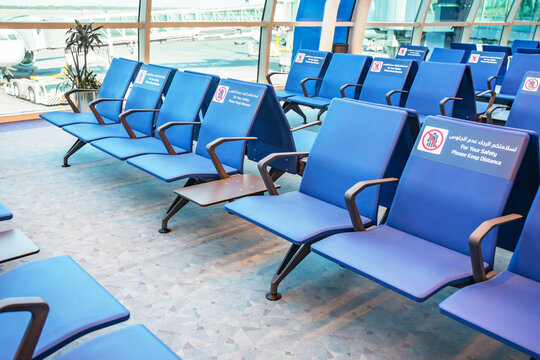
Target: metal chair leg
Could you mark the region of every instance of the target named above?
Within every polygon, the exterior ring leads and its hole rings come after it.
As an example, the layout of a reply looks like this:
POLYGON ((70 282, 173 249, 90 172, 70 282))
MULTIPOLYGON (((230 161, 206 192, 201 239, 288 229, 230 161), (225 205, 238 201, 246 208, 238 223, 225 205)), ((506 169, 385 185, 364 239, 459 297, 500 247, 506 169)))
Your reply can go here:
POLYGON ((311 252, 310 244, 299 245, 293 244, 289 249, 280 266, 271 281, 270 291, 266 295, 267 300, 276 301, 282 297, 278 290, 279 283, 311 252))
MULTIPOLYGON (((165 215, 162 219, 162 224, 160 230, 159 228, 159 233, 168 233, 171 231, 168 227, 168 221, 179 211, 186 205, 190 202, 181 196, 178 195, 168 209, 165 215)), ((193 186, 199 182, 196 178, 189 178, 183 187, 193 186)))
POLYGON ((303 119, 303 123, 306 124, 307 122, 307 117, 300 107, 297 103, 290 103, 289 107, 291 108, 289 109, 300 115, 303 119))
POLYGON ((328 110, 326 108, 322 108, 322 110, 321 108, 317 116, 317 121, 320 121, 320 117, 328 110))
POLYGON ((87 144, 87 143, 79 139, 78 138, 75 142, 64 156, 63 160, 63 164, 62 167, 71 167, 68 163, 68 161, 69 157, 76 153, 80 149, 87 144))
POLYGON ((269 172, 270 178, 271 176, 272 181, 275 181, 279 179, 285 172, 285 171, 274 168, 271 168, 269 172))

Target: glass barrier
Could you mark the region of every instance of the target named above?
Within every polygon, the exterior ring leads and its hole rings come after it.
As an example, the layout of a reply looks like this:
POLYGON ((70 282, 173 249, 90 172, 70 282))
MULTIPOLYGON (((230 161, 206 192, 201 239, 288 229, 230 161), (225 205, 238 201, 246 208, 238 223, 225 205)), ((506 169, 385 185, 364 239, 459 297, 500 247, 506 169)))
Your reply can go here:
POLYGON ((368 27, 366 30, 362 53, 366 55, 394 58, 400 46, 411 44, 413 31, 413 27, 368 27))
POLYGON ((460 42, 462 35, 463 31, 463 27, 446 26, 442 27, 438 26, 436 27, 425 27, 422 35, 421 44, 428 47, 430 51, 434 48, 450 48, 450 43, 455 42, 460 42))
POLYGON ((471 43, 490 44, 498 45, 500 41, 502 34, 503 30, 503 26, 474 26, 472 30, 469 42, 471 43))

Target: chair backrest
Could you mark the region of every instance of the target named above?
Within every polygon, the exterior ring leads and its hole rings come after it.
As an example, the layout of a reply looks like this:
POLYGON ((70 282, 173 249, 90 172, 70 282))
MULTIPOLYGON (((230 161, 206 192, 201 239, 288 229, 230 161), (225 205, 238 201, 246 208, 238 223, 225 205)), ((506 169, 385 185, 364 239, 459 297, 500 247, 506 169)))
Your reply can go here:
POLYGON ((434 48, 428 61, 433 61, 451 63, 464 63, 464 58, 466 53, 465 50, 456 49, 434 48))
MULTIPOLYGON (((142 65, 133 83, 132 87, 125 104, 125 111, 132 109, 155 109, 161 104, 163 92, 166 86, 170 83, 169 78, 171 73, 171 69, 160 66, 146 65, 142 65)), ((128 116, 127 120, 132 129, 148 135, 152 134, 154 124, 155 114, 150 112, 145 113, 136 113, 128 116)))
POLYGON ((500 76, 502 69, 506 72, 507 57, 505 53, 499 52, 476 51, 472 51, 469 56, 467 63, 471 69, 475 91, 481 92, 488 90, 488 79, 492 76, 500 76))
MULTIPOLYGON (((250 132, 255 118, 259 111, 262 100, 267 90, 265 85, 230 79, 222 79, 219 84, 201 127, 195 153, 208 158, 209 156, 206 150, 207 144, 221 137, 246 137, 250 132)), ((243 168, 243 160, 247 141, 234 141, 219 145, 215 151, 221 162, 242 172, 243 168)))
POLYGON ((512 49, 512 54, 515 54, 519 52, 518 50, 521 49, 535 49, 539 48, 540 41, 529 40, 525 40, 517 39, 513 41, 511 49, 512 49))
MULTIPOLYGON (((332 58, 323 79, 318 96, 329 99, 337 98, 341 97, 340 90, 341 86, 348 84, 362 84, 365 78, 372 60, 370 56, 337 53, 332 56, 332 58)), ((351 88, 346 89, 346 95, 351 98, 357 98, 360 93, 359 89, 349 87, 351 88)))
POLYGON ((445 107, 447 115, 468 120, 476 120, 476 109, 475 96, 470 69, 466 64, 453 64, 434 62, 422 62, 420 66, 410 90, 406 104, 407 108, 415 109, 420 116, 432 115, 436 115, 440 114, 440 101, 447 97, 458 97, 464 99, 460 101, 449 101, 445 107))
MULTIPOLYGON (((205 99, 212 80, 210 76, 199 75, 178 71, 174 76, 157 118, 156 129, 168 122, 193 122, 198 120, 199 112, 205 99)), ((175 145, 187 150, 191 150, 193 137, 193 125, 181 125, 168 129, 166 135, 172 145, 175 145)), ((159 138, 159 133, 155 131, 154 137, 159 138)))
MULTIPOLYGON (((345 99, 334 99, 329 108, 328 113, 321 127, 311 150, 301 183, 299 191, 345 209, 344 194, 348 189, 359 181, 376 179, 383 177, 389 164, 407 120, 407 112, 397 108, 391 108, 345 99)), ((377 207, 379 203, 380 186, 367 189, 359 194, 357 200, 359 212, 363 215, 375 220, 377 216, 377 207)))
POLYGON ((476 44, 463 43, 459 43, 454 42, 450 43, 450 49, 455 49, 464 50, 465 52, 464 58, 463 62, 464 62, 468 59, 471 52, 477 50, 477 48, 476 44))
MULTIPOLYGON (((471 234, 482 222, 502 215, 508 197, 528 143, 529 137, 527 133, 509 129, 437 116, 431 116, 426 119, 404 170, 386 223, 392 227, 461 253, 469 255, 468 239, 471 234)), ((488 264, 493 264, 496 234, 497 230, 493 230, 484 240, 482 247, 484 259, 488 264)))
POLYGON ((516 53, 533 54, 540 54, 540 48, 518 48, 516 52, 516 53))
POLYGON ((494 52, 501 52, 506 54, 507 56, 508 57, 512 55, 512 50, 511 48, 507 46, 493 45, 483 45, 482 48, 483 51, 494 52))
POLYGON ((526 129, 535 131, 540 134, 540 111, 538 111, 538 105, 540 102, 540 71, 526 71, 519 87, 514 101, 505 125, 510 127, 526 129))
MULTIPOLYGON (((297 151, 291 130, 289 122, 278 99, 274 89, 271 85, 266 84, 267 90, 261 103, 260 109, 256 116, 251 130, 249 136, 257 137, 257 140, 248 142, 247 157, 251 160, 257 162, 270 154, 280 152, 293 152, 297 151)), ((297 174, 297 157, 289 157, 279 159, 269 164, 271 167, 294 174, 297 174)))
POLYGON ((429 49, 425 46, 403 45, 401 45, 396 55, 395 59, 407 59, 416 61, 421 62, 425 60, 429 51, 429 49))
MULTIPOLYGON (((98 95, 98 98, 124 98, 129 87, 142 64, 141 62, 118 58, 112 59, 112 61, 100 88, 98 95)), ((121 102, 113 102, 107 101, 99 104, 97 107, 98 112, 102 115, 112 120, 117 120, 123 105, 121 102)))
POLYGON ((540 65, 539 56, 532 54, 528 54, 518 53, 513 56, 501 86, 500 92, 501 94, 514 95, 518 92, 520 84, 521 84, 524 76, 527 71, 540 71, 540 65))
POLYGON ((536 281, 540 282, 540 252, 540 191, 538 191, 527 217, 523 230, 515 251, 510 262, 508 269, 512 272, 536 281))
MULTIPOLYGON (((294 57, 291 66, 284 89, 287 91, 303 94, 303 91, 301 85, 301 80, 308 78, 323 78, 333 54, 329 52, 300 49, 294 57)), ((310 95, 317 95, 320 87, 320 82, 311 81, 306 84, 306 89, 310 95)))
MULTIPOLYGON (((209 76, 211 79, 211 83, 209 88, 205 99, 201 108, 202 115, 203 119, 206 113, 207 109, 213 98, 215 91, 216 90, 220 80, 220 78, 218 75, 210 74, 188 70, 185 70, 184 72, 198 75, 209 76)), ((200 118, 199 121, 201 120, 200 118)))
MULTIPOLYGON (((361 89, 359 100, 381 104, 386 104, 386 94, 392 90, 400 90, 409 91, 418 70, 418 64, 416 61, 395 59, 379 58, 374 58, 372 64, 361 89)), ((404 106, 407 99, 407 93, 396 93, 392 98, 394 102, 400 106, 404 106)))

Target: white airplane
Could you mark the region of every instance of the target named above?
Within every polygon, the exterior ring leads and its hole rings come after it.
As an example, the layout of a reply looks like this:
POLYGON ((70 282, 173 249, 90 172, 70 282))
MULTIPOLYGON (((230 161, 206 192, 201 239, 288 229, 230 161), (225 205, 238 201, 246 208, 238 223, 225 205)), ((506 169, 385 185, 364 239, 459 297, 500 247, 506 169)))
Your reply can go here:
POLYGON ((0 29, 0 49, 3 49, 0 53, 0 68, 4 68, 14 66, 20 64, 24 60, 26 52, 25 45, 23 40, 17 32, 10 30, 0 29))

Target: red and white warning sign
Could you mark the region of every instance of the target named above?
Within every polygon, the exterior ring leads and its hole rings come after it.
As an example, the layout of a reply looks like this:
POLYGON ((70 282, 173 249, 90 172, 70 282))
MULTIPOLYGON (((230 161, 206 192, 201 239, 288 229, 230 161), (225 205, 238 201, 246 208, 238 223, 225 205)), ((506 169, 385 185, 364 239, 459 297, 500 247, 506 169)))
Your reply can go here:
POLYGON ((524 82, 524 84, 522 90, 532 92, 537 92, 539 88, 540 84, 540 78, 532 77, 527 77, 524 82))
POLYGON ((479 54, 471 54, 469 59, 469 63, 478 63, 480 56, 479 54))
POLYGON ((419 143, 417 149, 423 151, 433 154, 439 155, 441 152, 448 135, 448 130, 429 126, 426 126, 422 135, 419 143))
POLYGON ((295 59, 295 62, 298 63, 302 63, 304 61, 305 55, 304 53, 298 53, 295 59))
POLYGON ((383 64, 383 61, 374 61, 371 70, 373 72, 380 72, 382 68, 383 64))
POLYGON ((399 49, 398 54, 400 56, 405 56, 407 53, 407 48, 403 47, 399 49))
POLYGON ((144 80, 147 73, 147 71, 145 70, 140 70, 136 78, 135 83, 140 84, 142 84, 144 80))
POLYGON ((213 99, 214 101, 219 103, 223 103, 225 99, 228 92, 229 88, 228 86, 219 86, 217 89, 213 99))

